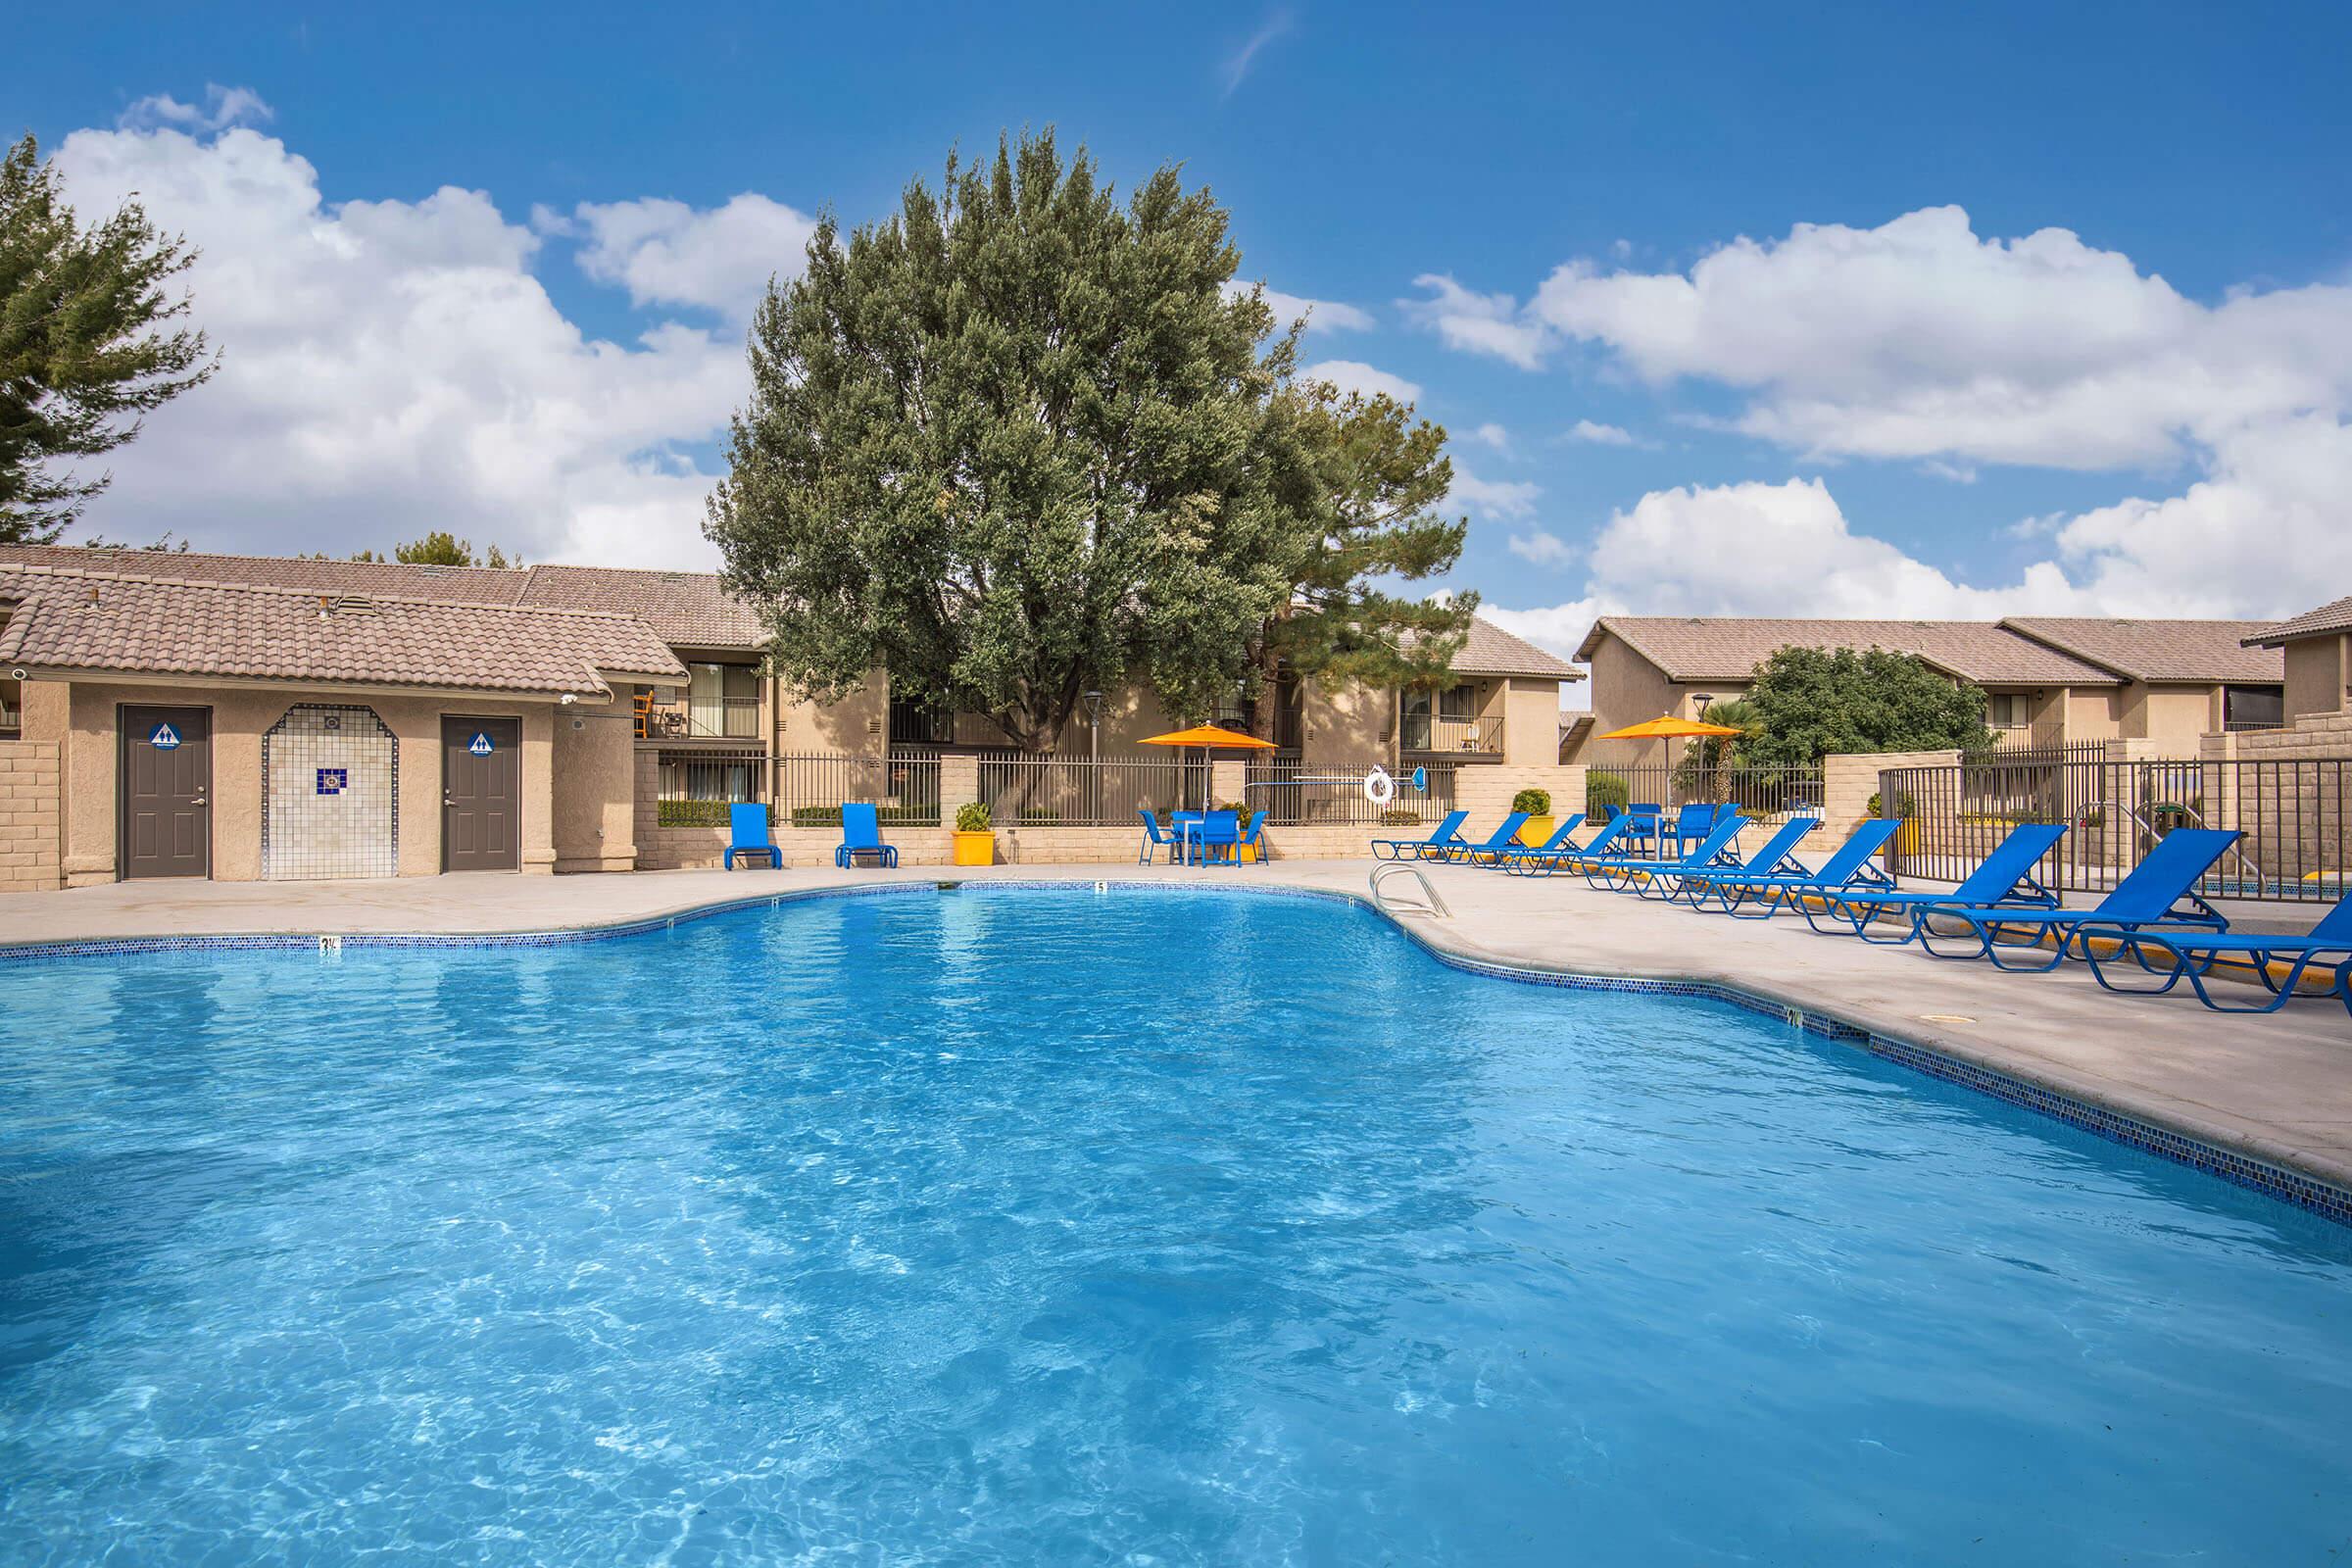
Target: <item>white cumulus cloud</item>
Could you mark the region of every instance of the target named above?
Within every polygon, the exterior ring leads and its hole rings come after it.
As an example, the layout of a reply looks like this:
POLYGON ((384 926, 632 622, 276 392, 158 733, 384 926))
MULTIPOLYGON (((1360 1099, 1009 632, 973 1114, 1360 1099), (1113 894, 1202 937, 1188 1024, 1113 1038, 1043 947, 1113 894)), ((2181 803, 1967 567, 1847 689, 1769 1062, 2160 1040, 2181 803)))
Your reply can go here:
POLYGON ((748 320, 772 277, 794 278, 804 270, 806 245, 815 229, 815 219, 759 193, 742 193, 715 209, 700 210, 667 198, 578 205, 566 229, 583 237, 578 265, 594 280, 625 286, 635 306, 701 306, 738 323, 748 320))
POLYGON ((217 130, 239 124, 249 125, 266 123, 274 118, 274 111, 252 88, 207 83, 202 105, 185 104, 167 94, 146 95, 133 101, 119 118, 119 126, 133 129, 149 129, 168 126, 200 131, 217 130))
POLYGON ((135 541, 170 533, 208 549, 350 553, 442 528, 546 559, 695 565, 713 560, 698 524, 712 475, 698 470, 684 449, 713 439, 749 388, 741 342, 687 324, 661 322, 630 344, 590 338, 557 308, 531 271, 542 240, 526 226, 508 221, 487 193, 447 186, 417 200, 323 201, 318 170, 277 139, 241 126, 199 135, 170 125, 74 132, 56 154, 70 197, 84 212, 106 212, 134 190, 160 227, 184 233, 203 253, 188 276, 194 318, 222 355, 216 378, 151 415, 140 439, 110 457, 116 482, 91 511, 92 529, 135 541))
POLYGON ((1401 403, 1417 404, 1422 395, 1422 388, 1416 383, 1381 370, 1363 362, 1334 359, 1307 366, 1301 373, 1307 378, 1331 383, 1343 393, 1358 393, 1368 397, 1384 394, 1401 403))
POLYGON ((1482 294, 1466 289, 1448 274, 1431 273, 1415 277, 1414 285, 1427 291, 1427 298, 1397 302, 1409 318, 1432 328, 1450 347, 1499 358, 1524 369, 1540 369, 1551 336, 1541 321, 1530 318, 1508 294, 1482 294))
POLYGON ((1580 417, 1564 434, 1564 439, 1573 443, 1621 447, 1629 447, 1635 445, 1635 437, 1623 427, 1580 417))
POLYGON ((1456 461, 1453 465, 1452 480, 1446 501, 1478 514, 1497 517, 1521 518, 1531 515, 1543 490, 1538 484, 1526 481, 1499 481, 1483 479, 1456 461))
POLYGON ((1262 284, 1255 285, 1236 279, 1222 286, 1227 298, 1248 294, 1254 287, 1262 289, 1264 301, 1273 314, 1278 330, 1286 331, 1294 322, 1304 319, 1308 333, 1342 330, 1369 330, 1377 324, 1370 313, 1352 305, 1291 294, 1262 284))

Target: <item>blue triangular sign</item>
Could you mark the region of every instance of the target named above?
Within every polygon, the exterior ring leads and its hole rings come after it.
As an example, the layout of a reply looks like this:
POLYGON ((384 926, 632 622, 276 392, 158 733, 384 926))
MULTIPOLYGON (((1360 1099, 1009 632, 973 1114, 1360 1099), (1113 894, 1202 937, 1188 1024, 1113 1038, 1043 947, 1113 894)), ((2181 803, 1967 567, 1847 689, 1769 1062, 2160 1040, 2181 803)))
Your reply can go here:
POLYGON ((494 746, 486 732, 477 732, 472 738, 467 748, 470 754, 476 756, 487 756, 493 754, 494 746))
POLYGON ((150 739, 151 745, 157 749, 168 750, 175 749, 182 744, 181 739, 173 728, 168 722, 160 723, 152 733, 150 739))

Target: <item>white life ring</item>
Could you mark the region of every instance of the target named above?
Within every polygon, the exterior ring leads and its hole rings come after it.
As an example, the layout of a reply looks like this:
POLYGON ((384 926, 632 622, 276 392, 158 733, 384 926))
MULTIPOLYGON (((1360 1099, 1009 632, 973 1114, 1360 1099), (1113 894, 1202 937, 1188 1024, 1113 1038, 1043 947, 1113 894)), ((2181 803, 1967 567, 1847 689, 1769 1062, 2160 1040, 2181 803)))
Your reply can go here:
POLYGON ((1365 775, 1362 786, 1365 799, 1376 807, 1385 808, 1395 799, 1396 787, 1395 781, 1384 767, 1376 765, 1365 775))

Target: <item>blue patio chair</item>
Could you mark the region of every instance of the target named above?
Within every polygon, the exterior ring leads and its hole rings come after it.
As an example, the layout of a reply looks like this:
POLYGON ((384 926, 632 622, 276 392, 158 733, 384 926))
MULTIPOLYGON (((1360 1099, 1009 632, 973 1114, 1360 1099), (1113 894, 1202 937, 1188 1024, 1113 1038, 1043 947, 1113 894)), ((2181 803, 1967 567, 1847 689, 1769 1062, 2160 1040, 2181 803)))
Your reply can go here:
POLYGON ((1254 811, 1239 842, 1255 850, 1255 863, 1264 864, 1268 858, 1268 847, 1263 837, 1263 828, 1267 813, 1263 808, 1254 811))
POLYGON ((2053 969, 2069 956, 2082 927, 2096 924, 2106 937, 2228 932, 2228 920, 2192 888, 2240 836, 2236 830, 2180 828, 2166 835, 2097 906, 2087 909, 2022 909, 1935 902, 1922 906, 1915 916, 1921 949, 1939 958, 1989 958, 1998 968, 2031 971, 2053 969), (1936 947, 1936 919, 1954 919, 1968 926, 1968 950, 1947 952, 1936 947), (2028 963, 2003 961, 2003 949, 2030 948, 2037 953, 2055 937, 2045 960, 2028 963))
POLYGON ((1157 850, 1163 847, 1167 850, 1169 863, 1175 863, 1178 852, 1178 838, 1174 835, 1163 831, 1157 819, 1151 810, 1139 808, 1139 815, 1143 821, 1146 833, 1139 856, 1139 865, 1150 864, 1155 859, 1157 850))
POLYGON ((1693 908, 1706 908, 1711 899, 1734 917, 1769 919, 1784 907, 1803 907, 1805 901, 1861 887, 1893 889, 1894 879, 1871 861, 1902 826, 1899 818, 1877 818, 1864 821, 1817 871, 1794 874, 1765 875, 1746 869, 1703 874, 1693 879, 1700 884, 1690 903, 1693 908))
POLYGON ((1213 860, 1237 861, 1240 832, 1238 811, 1218 810, 1206 813, 1203 823, 1195 840, 1196 863, 1205 864, 1213 860))
POLYGON ((1827 934, 1855 935, 1879 945, 1905 945, 1918 937, 1920 909, 1937 903, 1954 903, 1974 907, 2004 906, 2057 908, 2061 900, 2033 876, 2033 869, 2066 833, 2064 824, 2029 824, 2016 827, 1970 875, 1947 892, 1871 888, 1841 892, 1800 905, 1800 911, 1812 929, 1827 934), (1873 922, 1895 916, 1880 934, 1873 934, 1873 922))
MULTIPOLYGON (((1710 803, 1684 804, 1678 810, 1672 827, 1661 832, 1661 842, 1671 839, 1676 857, 1683 855, 1685 845, 1702 840, 1712 832, 1719 818, 1716 807, 1710 803)), ((1726 807, 1726 814, 1737 814, 1733 808, 1726 807)))
POLYGON ((1702 870, 1726 857, 1734 840, 1746 823, 1735 815, 1718 825, 1687 853, 1670 861, 1651 857, 1626 856, 1585 859, 1580 868, 1593 888, 1609 891, 1645 891, 1642 884, 1653 883, 1686 871, 1702 870))
POLYGON ((1632 803, 1626 808, 1631 823, 1628 831, 1632 846, 1654 845, 1662 835, 1662 806, 1651 803, 1632 803))
POLYGON ((1458 830, 1469 814, 1466 810, 1449 811, 1429 838, 1420 840, 1398 839, 1378 839, 1371 841, 1371 849, 1375 859, 1418 859, 1442 858, 1448 847, 1459 843, 1458 830), (1389 853, 1383 855, 1384 846, 1389 853))
POLYGON ((1585 820, 1585 813, 1579 812, 1569 816, 1557 825, 1549 837, 1540 846, 1513 845, 1505 849, 1494 863, 1500 865, 1507 869, 1516 861, 1554 855, 1569 848, 1571 835, 1585 820))
POLYGON ((1540 851, 1527 851, 1506 857, 1501 862, 1507 873, 1522 875, 1551 875, 1564 868, 1572 868, 1586 859, 1612 855, 1632 826, 1631 816, 1621 812, 1606 820, 1594 837, 1584 846, 1564 845, 1540 851))
POLYGON ((756 857, 764 855, 772 868, 781 869, 781 853, 770 837, 768 807, 758 803, 735 803, 729 808, 730 843, 722 855, 723 868, 731 870, 738 856, 756 857))
POLYGON ((1497 859, 1514 840, 1530 813, 1514 811, 1506 816, 1502 823, 1488 840, 1474 846, 1458 840, 1445 850, 1444 857, 1449 863, 1487 863, 1497 859))
POLYGON ((2125 994, 2159 995, 2170 991, 2185 976, 2201 1004, 2213 1010, 2228 1012, 2266 1012, 2278 1010, 2296 990, 2307 969, 2327 955, 2335 955, 2332 994, 2352 1012, 2352 895, 2347 895, 2306 935, 2202 932, 2193 935, 2084 924, 2078 929, 2085 960, 2102 987, 2125 994), (2205 981, 2226 959, 2234 968, 2247 968, 2270 996, 2266 1004, 2238 1006, 2215 1000, 2205 981), (2130 956, 2146 973, 2163 973, 2162 983, 2153 988, 2117 986, 2110 980, 2096 948, 2101 940, 2116 944, 2117 956, 2130 956), (2171 958, 2170 972, 2159 971, 2146 955, 2151 947, 2171 958), (2274 964, 2287 964, 2283 977, 2273 974, 2274 964))
POLYGON ((877 808, 871 803, 846 803, 843 807, 843 841, 836 851, 836 866, 850 868, 859 856, 872 856, 878 865, 895 868, 898 862, 897 849, 882 842, 879 832, 877 808))

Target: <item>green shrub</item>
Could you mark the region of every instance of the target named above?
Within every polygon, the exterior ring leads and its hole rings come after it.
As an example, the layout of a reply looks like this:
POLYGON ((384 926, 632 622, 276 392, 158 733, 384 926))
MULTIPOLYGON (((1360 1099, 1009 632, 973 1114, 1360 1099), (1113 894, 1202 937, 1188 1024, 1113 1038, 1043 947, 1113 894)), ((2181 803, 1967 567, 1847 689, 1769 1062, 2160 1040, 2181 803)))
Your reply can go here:
MULTIPOLYGON (((732 803, 720 801, 662 800, 657 803, 657 824, 661 827, 725 827, 729 825, 732 803)), ((771 826, 775 816, 771 807, 767 813, 771 826)), ((839 821, 839 814, 836 810, 834 820, 839 821)))
POLYGON ((1630 803, 1630 788, 1624 776, 1603 770, 1593 770, 1587 774, 1587 812, 1598 816, 1608 808, 1624 810, 1630 803))
POLYGON ((1551 798, 1548 791, 1538 788, 1527 788, 1517 792, 1511 801, 1510 811, 1523 812, 1530 816, 1548 816, 1551 810, 1551 798))
MULTIPOLYGON (((916 806, 878 806, 876 822, 881 826, 934 826, 939 820, 936 808, 916 806)), ((838 828, 844 819, 841 807, 795 807, 790 813, 791 825, 798 828, 838 828)))
POLYGON ((985 832, 992 828, 990 808, 984 803, 972 802, 958 806, 955 820, 956 830, 959 832, 985 832))
POLYGON ((1393 807, 1382 811, 1379 818, 1380 825, 1392 827, 1401 827, 1419 825, 1421 818, 1417 808, 1393 807))

